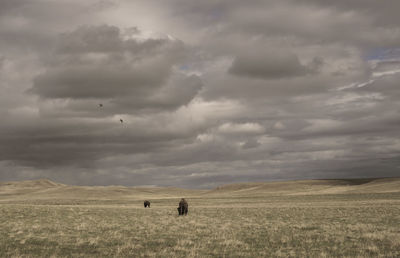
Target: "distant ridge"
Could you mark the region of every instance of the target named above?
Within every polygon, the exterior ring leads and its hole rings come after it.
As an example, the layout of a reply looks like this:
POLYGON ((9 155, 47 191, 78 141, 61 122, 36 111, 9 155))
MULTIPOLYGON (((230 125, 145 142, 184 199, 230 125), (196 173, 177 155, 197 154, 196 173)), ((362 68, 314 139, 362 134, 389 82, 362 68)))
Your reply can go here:
POLYGON ((259 193, 260 194, 334 194, 345 193, 368 192, 400 192, 400 178, 372 178, 360 179, 326 179, 304 180, 286 181, 264 182, 254 182, 229 184, 220 186, 210 191, 209 193, 220 194, 232 194, 243 195, 259 193))
POLYGON ((0 182, 0 202, 4 201, 19 200, 77 200, 137 200, 157 198, 180 198, 184 197, 195 198, 196 196, 207 197, 222 197, 241 196, 245 197, 264 196, 272 196, 311 195, 340 194, 377 193, 400 193, 400 178, 371 178, 369 179, 335 179, 264 182, 240 183, 223 185, 211 190, 184 189, 171 187, 136 187, 114 186, 74 186, 57 183, 47 179, 32 180, 24 181, 0 182))
POLYGON ((66 185, 59 183, 57 183, 48 179, 38 179, 36 180, 14 181, 2 182, 0 182, 0 186, 5 186, 19 188, 47 188, 64 186, 66 185))
POLYGON ((161 198, 179 198, 197 195, 204 192, 204 190, 192 190, 169 187, 131 187, 111 185, 109 186, 76 186, 57 183, 47 179, 37 179, 39 180, 16 181, 0 182, 0 201, 6 201, 4 202, 15 200, 21 201, 26 200, 57 200, 57 202, 62 202, 62 200, 68 200, 68 203, 75 203, 71 200, 128 200, 142 199, 161 198))

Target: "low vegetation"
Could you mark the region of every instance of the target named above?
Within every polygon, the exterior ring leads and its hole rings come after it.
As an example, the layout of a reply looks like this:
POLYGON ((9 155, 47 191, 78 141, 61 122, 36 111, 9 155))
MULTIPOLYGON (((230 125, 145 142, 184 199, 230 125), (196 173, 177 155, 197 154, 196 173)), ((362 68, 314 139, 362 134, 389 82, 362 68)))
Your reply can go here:
POLYGON ((400 180, 393 180, 351 184, 324 183, 315 181, 288 182, 289 187, 283 183, 275 184, 250 184, 232 185, 209 191, 183 191, 181 196, 178 189, 165 188, 149 189, 108 187, 100 188, 75 188, 73 194, 68 186, 56 184, 35 186, 36 180, 22 187, 16 183, 0 184, 0 257, 195 257, 400 257, 400 180), (180 197, 186 197, 189 203, 189 216, 178 216, 176 208, 180 197), (151 201, 151 208, 143 209, 143 196, 151 201), (96 192, 101 197, 96 199, 92 191, 96 192))

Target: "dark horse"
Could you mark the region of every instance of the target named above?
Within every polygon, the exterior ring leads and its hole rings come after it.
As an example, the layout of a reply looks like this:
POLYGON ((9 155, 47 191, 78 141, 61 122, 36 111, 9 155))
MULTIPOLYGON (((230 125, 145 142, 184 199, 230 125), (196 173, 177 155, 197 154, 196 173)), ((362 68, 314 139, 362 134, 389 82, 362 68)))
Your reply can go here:
POLYGON ((179 203, 178 210, 179 215, 187 215, 188 211, 188 204, 187 202, 183 197, 179 203))
POLYGON ((148 207, 150 208, 150 202, 147 200, 144 201, 144 206, 145 208, 148 207))

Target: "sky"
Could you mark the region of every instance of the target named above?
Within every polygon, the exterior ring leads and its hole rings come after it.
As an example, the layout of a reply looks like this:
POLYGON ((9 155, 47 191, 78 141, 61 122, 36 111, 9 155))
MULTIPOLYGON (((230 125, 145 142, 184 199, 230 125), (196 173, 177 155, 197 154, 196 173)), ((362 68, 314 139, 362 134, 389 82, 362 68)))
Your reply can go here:
POLYGON ((400 25, 400 0, 350 0, 251 0, 247 1, 231 0, 85 0, 1 0, 0 9, 0 181, 47 178, 62 183, 80 185, 171 186, 190 188, 210 188, 229 183, 306 179, 385 177, 400 177, 400 25))

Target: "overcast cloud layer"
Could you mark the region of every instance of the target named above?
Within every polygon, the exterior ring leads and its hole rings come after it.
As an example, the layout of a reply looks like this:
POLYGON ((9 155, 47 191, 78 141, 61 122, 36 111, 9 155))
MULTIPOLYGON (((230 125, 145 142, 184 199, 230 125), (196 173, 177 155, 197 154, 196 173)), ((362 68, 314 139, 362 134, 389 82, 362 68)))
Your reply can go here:
POLYGON ((400 176, 400 28, 400 1, 352 0, 327 1, 323 0, 208 0, 130 1, 118 0, 60 1, 40 0, 4 0, 0 5, 0 181, 45 178, 64 183, 82 185, 151 185, 205 188, 233 182, 321 178, 386 177, 400 176))

